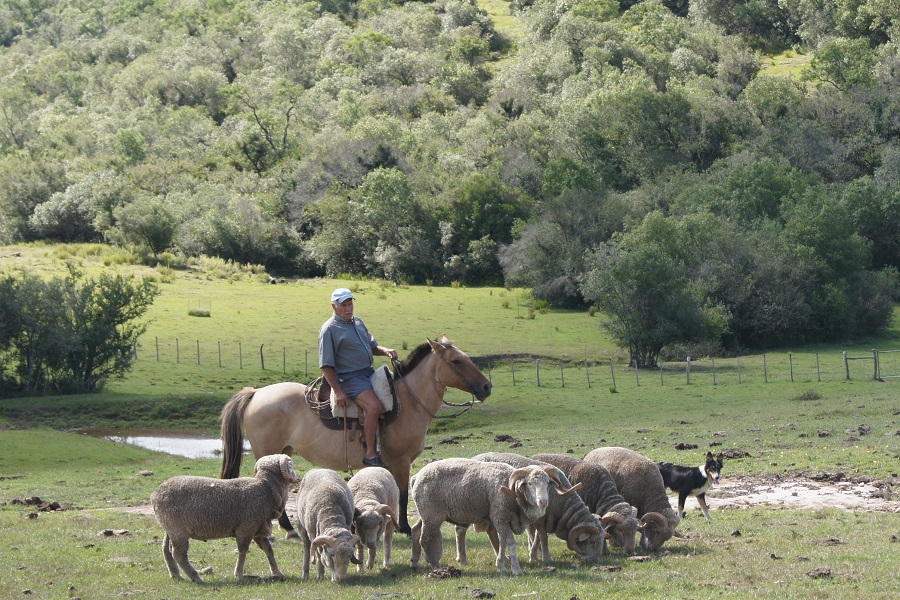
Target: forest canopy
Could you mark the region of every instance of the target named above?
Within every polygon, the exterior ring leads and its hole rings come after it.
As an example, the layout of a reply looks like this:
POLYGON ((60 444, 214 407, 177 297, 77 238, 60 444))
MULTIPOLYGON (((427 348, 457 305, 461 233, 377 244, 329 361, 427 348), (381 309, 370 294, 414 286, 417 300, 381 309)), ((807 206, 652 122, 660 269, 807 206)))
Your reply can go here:
POLYGON ((739 348, 841 339, 878 332, 887 325, 898 297, 900 200, 900 4, 892 0, 513 0, 514 26, 501 29, 475 1, 107 0, 0 0, 0 243, 40 240, 101 241, 136 248, 152 261, 175 255, 211 255, 295 276, 358 274, 405 282, 524 285, 539 299, 561 308, 595 305, 609 315, 609 328, 642 363, 653 364, 665 347, 681 342, 739 348), (792 57, 797 66, 785 73, 766 67, 772 55, 792 57))

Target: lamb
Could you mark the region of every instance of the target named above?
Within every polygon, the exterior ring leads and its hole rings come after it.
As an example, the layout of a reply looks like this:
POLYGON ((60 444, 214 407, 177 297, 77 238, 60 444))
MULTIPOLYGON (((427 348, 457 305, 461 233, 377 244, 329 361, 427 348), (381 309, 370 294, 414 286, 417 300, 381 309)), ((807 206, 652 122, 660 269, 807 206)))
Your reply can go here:
POLYGON ((581 483, 582 487, 578 491, 579 495, 593 513, 602 515, 601 519, 611 545, 620 548, 627 554, 633 554, 635 550, 638 521, 635 516, 638 511, 628 503, 619 492, 610 473, 602 466, 582 460, 573 456, 562 454, 536 454, 530 458, 554 465, 564 473, 573 484, 581 483))
MULTIPOLYGON (((528 533, 530 549, 530 560, 536 561, 539 547, 544 563, 552 563, 552 558, 549 551, 548 534, 552 533, 566 542, 569 549, 577 553, 583 562, 593 562, 607 552, 605 540, 605 531, 599 517, 591 512, 583 501, 575 492, 581 489, 580 485, 572 486, 564 473, 548 463, 526 457, 514 453, 491 452, 476 455, 473 460, 505 463, 515 468, 530 466, 551 467, 558 472, 557 478, 566 489, 565 493, 550 494, 547 510, 543 517, 528 525, 528 533)), ((465 537, 466 527, 458 526, 457 531, 457 544, 458 558, 462 564, 465 559, 465 537)))
POLYGON ((347 484, 338 472, 328 469, 313 469, 308 471, 301 481, 296 500, 298 528, 304 546, 303 579, 308 579, 311 556, 315 553, 318 571, 316 579, 323 580, 325 565, 331 570, 331 581, 338 583, 344 581, 350 563, 359 564, 360 560, 355 556, 355 549, 361 538, 349 531, 355 516, 354 497, 347 484))
POLYGON ((399 511, 399 488, 390 472, 381 467, 372 467, 360 470, 349 480, 348 486, 353 494, 356 511, 352 531, 360 536, 359 554, 360 564, 356 566, 359 571, 363 571, 363 547, 368 548, 368 558, 365 568, 372 569, 375 563, 376 549, 380 537, 384 534, 383 549, 383 567, 391 566, 392 556, 392 540, 394 531, 400 528, 397 518, 399 511))
POLYGON ((547 471, 538 467, 514 468, 504 463, 490 463, 461 458, 449 458, 426 464, 412 480, 411 493, 421 518, 413 528, 411 567, 416 570, 423 548, 427 562, 434 568, 439 568, 442 551, 441 524, 446 521, 460 525, 493 526, 497 534, 496 565, 501 573, 506 573, 505 561, 508 548, 512 575, 523 575, 516 552, 514 535, 522 533, 529 524, 542 517, 547 509, 551 477, 547 471))
POLYGON ((189 539, 202 541, 232 537, 236 539, 239 554, 234 573, 237 580, 242 580, 245 561, 250 542, 254 540, 267 556, 273 578, 279 580, 285 579, 278 567, 269 538, 272 534, 272 520, 281 516, 288 498, 291 484, 299 481, 290 457, 281 453, 260 458, 255 465, 255 476, 224 480, 215 478, 194 476, 176 476, 165 481, 152 493, 150 500, 157 520, 165 531, 163 553, 170 577, 174 579, 182 579, 179 566, 194 583, 204 582, 188 558, 189 539))
POLYGON ((662 477, 655 462, 635 451, 619 447, 606 447, 592 450, 584 457, 585 461, 597 464, 607 469, 614 479, 617 488, 625 500, 637 509, 637 516, 641 518, 638 529, 641 533, 641 547, 648 550, 656 551, 675 534, 675 528, 680 521, 680 517, 672 507, 665 489, 662 477))

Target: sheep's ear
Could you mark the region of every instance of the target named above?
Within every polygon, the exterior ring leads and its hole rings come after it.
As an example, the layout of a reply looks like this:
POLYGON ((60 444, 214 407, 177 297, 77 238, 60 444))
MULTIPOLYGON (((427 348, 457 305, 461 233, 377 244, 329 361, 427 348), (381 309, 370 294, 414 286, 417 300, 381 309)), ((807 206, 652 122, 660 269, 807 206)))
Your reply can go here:
POLYGON ((515 499, 516 497, 516 492, 511 489, 505 486, 501 486, 500 491, 504 494, 510 497, 515 499))
POLYGON ((362 511, 357 507, 354 508, 354 513, 353 518, 354 520, 360 518, 362 514, 362 511))

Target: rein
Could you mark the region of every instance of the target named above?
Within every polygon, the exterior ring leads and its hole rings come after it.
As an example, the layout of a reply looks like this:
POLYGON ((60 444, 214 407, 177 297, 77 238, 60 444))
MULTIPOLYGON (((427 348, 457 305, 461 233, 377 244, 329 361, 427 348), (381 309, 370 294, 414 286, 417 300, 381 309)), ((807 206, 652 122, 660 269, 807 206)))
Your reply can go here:
MULTIPOLYGON (((475 399, 475 394, 471 392, 473 399, 467 402, 461 403, 452 403, 442 398, 442 404, 452 407, 464 407, 464 410, 452 415, 438 415, 430 411, 417 396, 409 384, 405 382, 404 377, 400 377, 411 396, 432 419, 447 418, 455 418, 463 414, 472 408, 476 402, 482 402, 475 399)), ((466 382, 466 379, 455 366, 440 353, 440 357, 449 368, 462 380, 466 382)), ((391 359, 395 369, 398 373, 400 362, 396 359, 391 359)))

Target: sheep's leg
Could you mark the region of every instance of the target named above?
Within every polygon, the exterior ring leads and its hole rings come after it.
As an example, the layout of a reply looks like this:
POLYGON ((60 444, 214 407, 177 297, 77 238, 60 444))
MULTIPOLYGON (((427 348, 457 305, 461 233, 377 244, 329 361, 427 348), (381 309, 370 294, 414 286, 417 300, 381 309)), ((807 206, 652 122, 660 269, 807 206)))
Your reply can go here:
POLYGON ((163 545, 163 551, 164 557, 170 577, 174 579, 181 580, 182 578, 178 565, 172 554, 170 538, 168 533, 164 536, 163 545))
POLYGON ((415 570, 417 568, 421 553, 421 543, 422 521, 420 520, 411 530, 411 537, 412 541, 411 552, 411 569, 415 570))
MULTIPOLYGON (((317 558, 317 580, 324 580, 325 574, 325 565, 326 561, 324 556, 317 558)), ((318 556, 318 552, 328 552, 321 545, 316 551, 318 556)), ((332 565, 332 569, 335 567, 332 565)))
POLYGON ((179 537, 170 539, 172 553, 177 563, 188 577, 195 583, 203 583, 203 579, 189 561, 188 557, 189 539, 186 537, 179 537))
POLYGON ((392 541, 394 529, 393 522, 388 522, 385 528, 383 544, 383 567, 389 567, 392 563, 392 541))
POLYGON ((257 545, 265 554, 269 562, 271 572, 274 580, 281 581, 285 579, 277 564, 272 546, 267 535, 265 536, 259 536, 253 539, 257 545))
POLYGON ((705 500, 705 493, 697 496, 698 503, 699 503, 702 511, 707 520, 712 521, 710 516, 708 507, 705 500))
POLYGON ((466 533, 468 529, 468 526, 462 525, 455 525, 456 541, 456 547, 457 553, 456 560, 461 565, 467 565, 466 542, 466 533))
POLYGON ((435 527, 430 524, 425 524, 422 526, 421 539, 421 545, 426 559, 433 569, 439 568, 442 554, 442 538, 440 530, 440 523, 435 527))
POLYGON ((545 564, 549 564, 553 562, 549 549, 548 536, 549 538, 547 531, 542 527, 536 527, 536 542, 540 545, 541 557, 545 564))
POLYGON ((487 533, 492 546, 496 554, 499 550, 500 546, 500 541, 498 535, 497 529, 492 525, 488 525, 487 529, 487 533))
MULTIPOLYGON (((367 556, 366 568, 370 570, 374 569, 374 565, 376 557, 377 545, 376 547, 377 541, 367 547, 368 551, 367 556)), ((360 553, 359 559, 362 560, 362 553, 360 553)), ((361 566, 361 564, 357 566, 361 566)))
POLYGON ((300 533, 304 548, 303 568, 302 573, 302 579, 308 580, 309 578, 311 547, 311 540, 306 530, 305 529, 301 529, 300 533))
POLYGON ((240 582, 243 578, 243 571, 246 558, 250 543, 252 538, 240 535, 235 537, 237 542, 238 557, 234 571, 234 575, 240 582))
POLYGON ((517 576, 523 575, 518 558, 514 534, 507 528, 501 529, 492 527, 499 539, 499 546, 496 559, 496 564, 501 573, 506 573, 505 561, 508 550, 512 575, 517 576))

